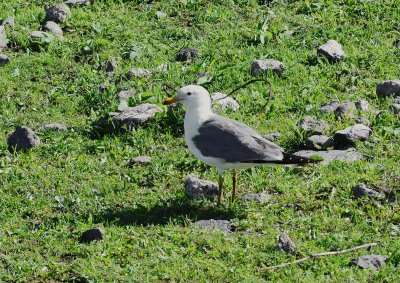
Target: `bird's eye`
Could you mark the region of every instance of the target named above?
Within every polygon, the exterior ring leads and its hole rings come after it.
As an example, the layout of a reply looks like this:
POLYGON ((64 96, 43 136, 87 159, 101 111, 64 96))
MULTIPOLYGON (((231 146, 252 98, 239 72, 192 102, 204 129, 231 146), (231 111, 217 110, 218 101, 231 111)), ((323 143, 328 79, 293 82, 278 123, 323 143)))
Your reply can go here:
POLYGON ((188 92, 187 95, 189 96, 193 93, 190 92, 188 92))

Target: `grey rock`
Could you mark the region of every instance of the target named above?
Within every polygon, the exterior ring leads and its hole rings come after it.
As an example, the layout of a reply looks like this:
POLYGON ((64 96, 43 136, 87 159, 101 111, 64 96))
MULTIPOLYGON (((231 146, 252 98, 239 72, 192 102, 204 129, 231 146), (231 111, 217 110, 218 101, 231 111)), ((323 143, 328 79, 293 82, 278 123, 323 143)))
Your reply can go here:
POLYGON ((37 130, 41 131, 50 130, 54 130, 64 132, 65 132, 69 129, 64 125, 59 123, 47 123, 45 124, 44 124, 37 130))
POLYGON ((319 156, 324 159, 323 160, 320 164, 326 165, 335 160, 345 162, 351 162, 364 159, 364 156, 360 153, 355 150, 356 149, 350 148, 352 149, 344 150, 334 150, 324 151, 306 150, 302 150, 294 153, 294 155, 299 156, 310 158, 314 156, 319 156))
POLYGON ((389 96, 400 95, 400 80, 387 80, 389 81, 385 81, 379 84, 378 85, 376 89, 376 94, 379 96, 384 97, 389 96))
POLYGON ((264 138, 272 142, 276 141, 277 140, 281 137, 281 134, 278 132, 274 132, 276 133, 272 133, 264 135, 263 136, 264 138))
MULTIPOLYGON (((234 112, 236 112, 240 107, 239 103, 235 100, 233 98, 229 97, 223 98, 227 95, 222 93, 216 92, 217 93, 212 93, 211 96, 212 101, 215 101, 220 107, 223 110, 231 109, 234 112)), ((218 107, 214 107, 216 106, 213 107, 214 111, 218 111, 218 107)))
POLYGON ((0 54, 0 66, 3 66, 9 63, 10 61, 9 57, 4 54, 0 54))
POLYGON ((245 203, 248 202, 254 202, 258 203, 263 204, 271 200, 272 196, 268 194, 261 192, 259 193, 247 193, 241 196, 240 197, 241 202, 245 203))
POLYGON ((206 198, 207 199, 214 200, 217 198, 219 189, 218 190, 218 186, 216 183, 205 180, 199 179, 193 176, 188 176, 188 177, 185 184, 185 193, 186 195, 194 198, 195 199, 202 199, 206 198))
POLYGON ((35 40, 39 40, 45 37, 46 35, 46 33, 42 31, 33 31, 32 33, 31 31, 30 37, 31 35, 31 39, 35 40))
POLYGON ((325 104, 324 104, 320 107, 320 111, 324 113, 331 113, 335 112, 335 111, 340 105, 341 104, 337 101, 332 101, 325 104))
POLYGON ((400 114, 400 104, 394 103, 391 105, 391 109, 394 113, 394 114, 398 115, 396 114, 400 114))
POLYGON ((218 220, 210 219, 208 220, 200 220, 193 223, 193 225, 203 229, 210 230, 219 230, 226 234, 230 233, 233 229, 234 228, 229 220, 218 220))
POLYGON ((121 100, 127 100, 134 95, 134 92, 130 90, 126 90, 124 91, 120 91, 117 95, 117 97, 121 100))
POLYGON ((127 72, 126 77, 129 80, 136 78, 149 77, 151 73, 149 70, 141 68, 133 68, 127 72))
POLYGON ((331 147, 333 147, 335 143, 333 139, 323 135, 314 135, 310 137, 309 137, 306 142, 306 147, 310 149, 314 149, 318 150, 325 149, 331 147))
POLYGON ((6 32, 4 26, 0 26, 0 51, 1 51, 7 48, 8 42, 10 41, 8 41, 6 32))
POLYGON ((113 58, 109 60, 101 63, 100 65, 101 69, 102 69, 108 73, 113 73, 116 69, 118 65, 117 62, 118 61, 114 58, 113 58))
POLYGON ((323 55, 327 57, 331 60, 334 61, 338 61, 342 60, 345 56, 345 54, 342 48, 341 44, 334 40, 330 40, 323 44, 317 48, 317 53, 323 55))
POLYGON ((346 101, 338 106, 334 112, 337 117, 351 117, 354 113, 356 111, 356 107, 355 103, 346 101))
POLYGON ((44 31, 48 31, 50 32, 54 35, 60 37, 58 38, 63 38, 63 32, 59 25, 56 23, 52 21, 47 21, 45 25, 44 24, 43 29, 44 31))
POLYGON ((367 139, 372 133, 371 129, 368 127, 364 125, 360 124, 355 125, 336 132, 333 137, 336 143, 341 144, 353 144, 358 141, 363 141, 367 139))
POLYGON ((325 130, 329 128, 329 124, 326 121, 322 120, 316 120, 313 118, 309 116, 305 116, 300 120, 298 124, 300 128, 310 134, 322 134, 326 131, 325 130))
POLYGON ((69 1, 65 1, 64 4, 72 6, 80 6, 87 5, 91 4, 92 0, 67 0, 69 1))
POLYGON ((6 18, 3 22, 2 24, 5 28, 6 27, 14 28, 15 26, 15 21, 14 17, 8 17, 10 18, 6 18))
POLYGON ((24 126, 18 126, 14 132, 9 136, 8 141, 8 145, 10 149, 23 150, 39 146, 40 142, 40 138, 35 134, 31 128, 24 126))
POLYGON ((382 193, 371 188, 372 187, 366 184, 362 183, 354 186, 352 190, 353 196, 356 198, 366 197, 377 198, 383 198, 385 195, 382 193))
POLYGON ((362 124, 369 127, 371 124, 371 123, 367 118, 363 117, 359 117, 355 119, 355 122, 358 124, 362 124))
POLYGON ((395 103, 400 104, 400 96, 398 96, 393 99, 393 103, 395 103))
POLYGON ((379 255, 365 255, 352 260, 351 265, 359 266, 360 268, 367 269, 372 269, 377 270, 382 267, 386 265, 387 256, 379 255))
POLYGON ((100 228, 92 228, 94 229, 90 229, 82 233, 81 237, 81 241, 84 242, 89 242, 103 240, 104 238, 104 231, 100 228))
POLYGON ((266 70, 271 70, 279 74, 284 73, 282 72, 286 69, 285 68, 282 62, 276 60, 270 59, 264 59, 260 60, 255 60, 252 62, 251 69, 251 75, 253 76, 257 76, 264 72, 268 71, 266 70))
POLYGON ((137 164, 142 165, 146 165, 151 164, 152 160, 151 157, 147 156, 139 156, 137 157, 136 157, 130 160, 130 162, 129 162, 131 166, 137 164))
POLYGON ((65 22, 67 18, 71 15, 71 12, 69 8, 66 4, 62 3, 60 3, 46 10, 46 20, 51 21, 58 23, 65 22))
POLYGON ((176 60, 182 62, 192 60, 199 57, 200 55, 200 53, 198 49, 194 48, 187 48, 180 50, 176 55, 176 60))
POLYGON ((355 107, 360 110, 363 111, 368 111, 370 110, 370 106, 368 101, 364 100, 360 100, 356 102, 355 103, 355 107))
POLYGON ((164 18, 168 15, 163 11, 157 11, 156 13, 156 17, 160 19, 163 18, 164 18))
POLYGON ((162 111, 160 107, 154 104, 148 104, 144 103, 134 107, 129 107, 125 110, 112 118, 113 122, 116 127, 125 127, 129 130, 131 130, 136 126, 145 124, 152 120, 157 112, 161 112, 162 111))
POLYGON ((278 239, 277 250, 281 250, 287 253, 295 253, 296 249, 296 247, 294 243, 291 239, 287 234, 282 234, 278 236, 278 239))

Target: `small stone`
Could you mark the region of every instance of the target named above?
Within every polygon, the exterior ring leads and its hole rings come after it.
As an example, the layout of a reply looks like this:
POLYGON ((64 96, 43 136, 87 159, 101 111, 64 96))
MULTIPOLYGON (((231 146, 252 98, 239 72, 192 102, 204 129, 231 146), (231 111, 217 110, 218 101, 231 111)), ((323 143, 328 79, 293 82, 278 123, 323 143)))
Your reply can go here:
MULTIPOLYGON (((233 111, 234 112, 236 112, 240 107, 239 103, 237 101, 230 97, 226 97, 226 94, 225 94, 217 92, 216 93, 212 93, 211 96, 212 101, 215 101, 219 105, 222 110, 226 110, 229 109, 233 111)), ((216 113, 218 111, 218 107, 214 106, 213 109, 216 113)))
POLYGON ((379 84, 378 85, 376 89, 376 94, 379 96, 384 97, 389 96, 400 95, 400 80, 387 80, 389 81, 385 81, 379 84))
POLYGON ((64 4, 72 6, 80 6, 92 4, 91 3, 92 0, 67 0, 69 1, 65 1, 64 4))
POLYGON ((234 228, 230 221, 226 220, 218 220, 210 219, 208 220, 200 220, 193 223, 193 225, 199 227, 203 229, 210 230, 219 230, 226 234, 230 233, 233 229, 234 228))
POLYGON ((371 269, 377 270, 386 265, 387 256, 379 255, 365 255, 352 260, 350 265, 355 265, 360 267, 361 268, 366 269, 370 268, 371 269))
POLYGON ((192 60, 199 57, 200 55, 199 50, 195 48, 187 48, 180 50, 176 55, 176 60, 182 62, 192 60))
POLYGON ((71 12, 69 8, 66 4, 62 3, 60 3, 46 10, 46 20, 56 22, 54 23, 58 23, 65 22, 67 18, 71 15, 71 12))
POLYGON ((277 140, 281 137, 281 134, 278 132, 274 132, 276 133, 272 133, 264 135, 263 136, 264 138, 272 142, 276 141, 277 140))
POLYGON ((363 117, 359 117, 355 119, 355 122, 358 124, 362 124, 369 127, 371 124, 371 123, 367 118, 363 117))
POLYGON ((342 48, 341 44, 334 40, 329 40, 324 44, 318 47, 317 49, 317 53, 323 55, 327 57, 334 62, 342 60, 345 56, 345 54, 342 48))
POLYGON ((349 144, 351 145, 358 141, 363 141, 367 139, 372 133, 371 129, 368 127, 364 125, 360 124, 355 125, 347 128, 336 132, 333 137, 336 143, 341 144, 345 144, 345 145, 349 144))
POLYGON ((185 193, 186 195, 194 198, 195 199, 202 199, 206 198, 207 199, 214 200, 217 198, 219 189, 218 190, 218 186, 216 183, 205 180, 199 179, 193 176, 189 176, 185 183, 185 193))
POLYGON ((325 130, 329 128, 329 124, 326 121, 322 120, 316 120, 313 118, 309 116, 305 116, 300 120, 298 124, 300 128, 310 134, 323 134, 325 130))
POLYGON ((0 54, 0 66, 3 66, 9 63, 10 61, 9 57, 4 54, 0 54))
POLYGON ((320 111, 324 113, 331 113, 335 112, 335 111, 340 105, 341 104, 337 101, 332 101, 325 104, 324 104, 320 107, 320 111))
POLYGON ((14 28, 15 26, 15 21, 14 17, 8 17, 10 18, 6 18, 3 22, 2 24, 5 28, 6 27, 14 28))
POLYGON ((113 58, 109 60, 101 63, 100 65, 101 69, 102 69, 108 73, 114 73, 114 72, 116 69, 118 64, 115 58, 113 58))
POLYGON ((151 164, 152 160, 151 157, 147 156, 140 156, 136 157, 130 160, 130 166, 132 166, 136 164, 142 165, 146 165, 151 164))
POLYGON ((47 124, 43 124, 38 130, 40 131, 49 130, 54 130, 58 131, 65 132, 68 130, 66 126, 62 124, 56 123, 45 123, 47 124))
POLYGON ((293 155, 310 158, 317 156, 318 156, 322 158, 324 159, 318 164, 321 164, 326 165, 335 160, 345 162, 351 162, 364 159, 364 156, 362 154, 351 148, 352 149, 344 150, 335 150, 323 151, 307 150, 303 150, 293 153, 293 155))
POLYGON ((9 42, 7 38, 6 32, 4 26, 0 26, 0 51, 1 51, 7 48, 8 42, 9 42))
POLYGON ((164 18, 168 15, 163 11, 157 11, 156 13, 156 17, 160 19, 163 18, 164 18))
POLYGON ((39 146, 40 142, 40 138, 35 134, 31 128, 24 126, 18 126, 14 132, 9 136, 8 141, 8 145, 10 149, 23 150, 39 146))
POLYGON ((282 234, 278 236, 278 239, 277 250, 281 250, 287 253, 295 253, 296 249, 296 247, 295 245, 289 236, 285 234, 282 234))
POLYGON ((368 101, 364 100, 360 100, 356 102, 355 103, 355 107, 360 110, 363 111, 368 111, 370 110, 370 106, 368 101))
POLYGON ((391 105, 391 109, 394 113, 394 114, 398 115, 396 114, 400 114, 400 104, 394 103, 391 105))
POLYGON ((124 91, 120 91, 117 95, 117 97, 121 100, 127 100, 134 95, 134 92, 130 90, 126 90, 124 91))
POLYGON ((41 31, 32 31, 30 37, 31 35, 31 39, 36 40, 38 40, 44 38, 46 33, 41 31))
POLYGON ((243 203, 250 202, 255 202, 261 204, 263 204, 271 200, 272 196, 268 194, 261 192, 259 193, 247 193, 241 196, 240 198, 241 202, 245 202, 243 203))
POLYGON ((353 187, 352 192, 354 197, 357 198, 367 197, 376 198, 383 198, 385 195, 382 193, 372 189, 371 186, 370 186, 366 184, 362 183, 353 187))
POLYGON ((104 238, 104 231, 100 228, 92 228, 94 229, 90 229, 82 233, 81 237, 81 241, 84 242, 89 242, 103 240, 104 238))
POLYGON ((279 74, 284 73, 282 72, 286 69, 285 68, 282 62, 276 60, 270 59, 264 59, 260 60, 254 60, 251 66, 251 75, 253 76, 257 76, 267 71, 267 70, 271 70, 279 74))
POLYGON ((351 117, 354 113, 356 109, 355 103, 346 101, 338 106, 334 112, 337 117, 351 117))
POLYGON ((154 104, 149 104, 145 103, 134 107, 129 107, 121 113, 117 115, 112 118, 113 122, 116 127, 122 127, 126 126, 127 130, 132 130, 136 126, 145 124, 151 121, 154 117, 156 113, 162 111, 160 107, 154 104))
POLYGON ((335 143, 333 139, 323 135, 314 135, 310 137, 309 137, 306 142, 306 147, 310 149, 315 149, 317 150, 326 149, 330 147, 333 147, 335 143))
POLYGON ((58 38, 63 38, 63 32, 59 25, 56 23, 52 21, 48 21, 43 27, 44 32, 45 31, 48 31, 55 35, 56 36, 60 37, 58 38))
POLYGON ((130 80, 134 78, 136 78, 149 77, 151 73, 149 70, 140 68, 133 68, 127 72, 126 77, 129 81, 130 80))

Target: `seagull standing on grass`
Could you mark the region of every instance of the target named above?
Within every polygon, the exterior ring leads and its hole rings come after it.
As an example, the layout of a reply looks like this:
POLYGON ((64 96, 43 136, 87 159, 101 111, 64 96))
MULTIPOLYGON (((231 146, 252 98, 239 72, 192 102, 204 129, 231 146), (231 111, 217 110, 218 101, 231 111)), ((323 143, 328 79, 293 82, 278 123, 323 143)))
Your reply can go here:
POLYGON ((237 168, 248 168, 259 165, 272 165, 276 164, 289 165, 297 165, 317 162, 312 159, 286 154, 282 148, 266 139, 245 124, 221 116, 216 114, 212 111, 210 95, 206 89, 197 85, 188 85, 180 89, 178 95, 174 97, 166 99, 163 104, 167 105, 179 102, 186 106, 186 111, 184 125, 185 140, 191 152, 195 156, 207 165, 217 167, 219 178, 218 206, 221 204, 223 189, 223 181, 222 174, 225 169, 233 169, 233 180, 232 201, 237 193, 237 168))

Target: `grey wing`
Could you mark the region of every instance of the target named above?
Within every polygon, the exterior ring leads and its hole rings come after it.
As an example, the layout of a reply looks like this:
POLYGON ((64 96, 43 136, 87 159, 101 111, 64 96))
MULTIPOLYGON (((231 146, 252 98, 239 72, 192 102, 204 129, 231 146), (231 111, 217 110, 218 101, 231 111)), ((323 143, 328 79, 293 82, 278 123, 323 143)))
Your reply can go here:
POLYGON ((239 162, 264 161, 277 161, 283 159, 283 149, 271 142, 266 140, 252 129, 246 125, 230 119, 215 115, 210 119, 204 122, 199 129, 199 134, 192 138, 195 145, 204 156, 211 157, 220 158, 228 162, 234 163, 239 162))

